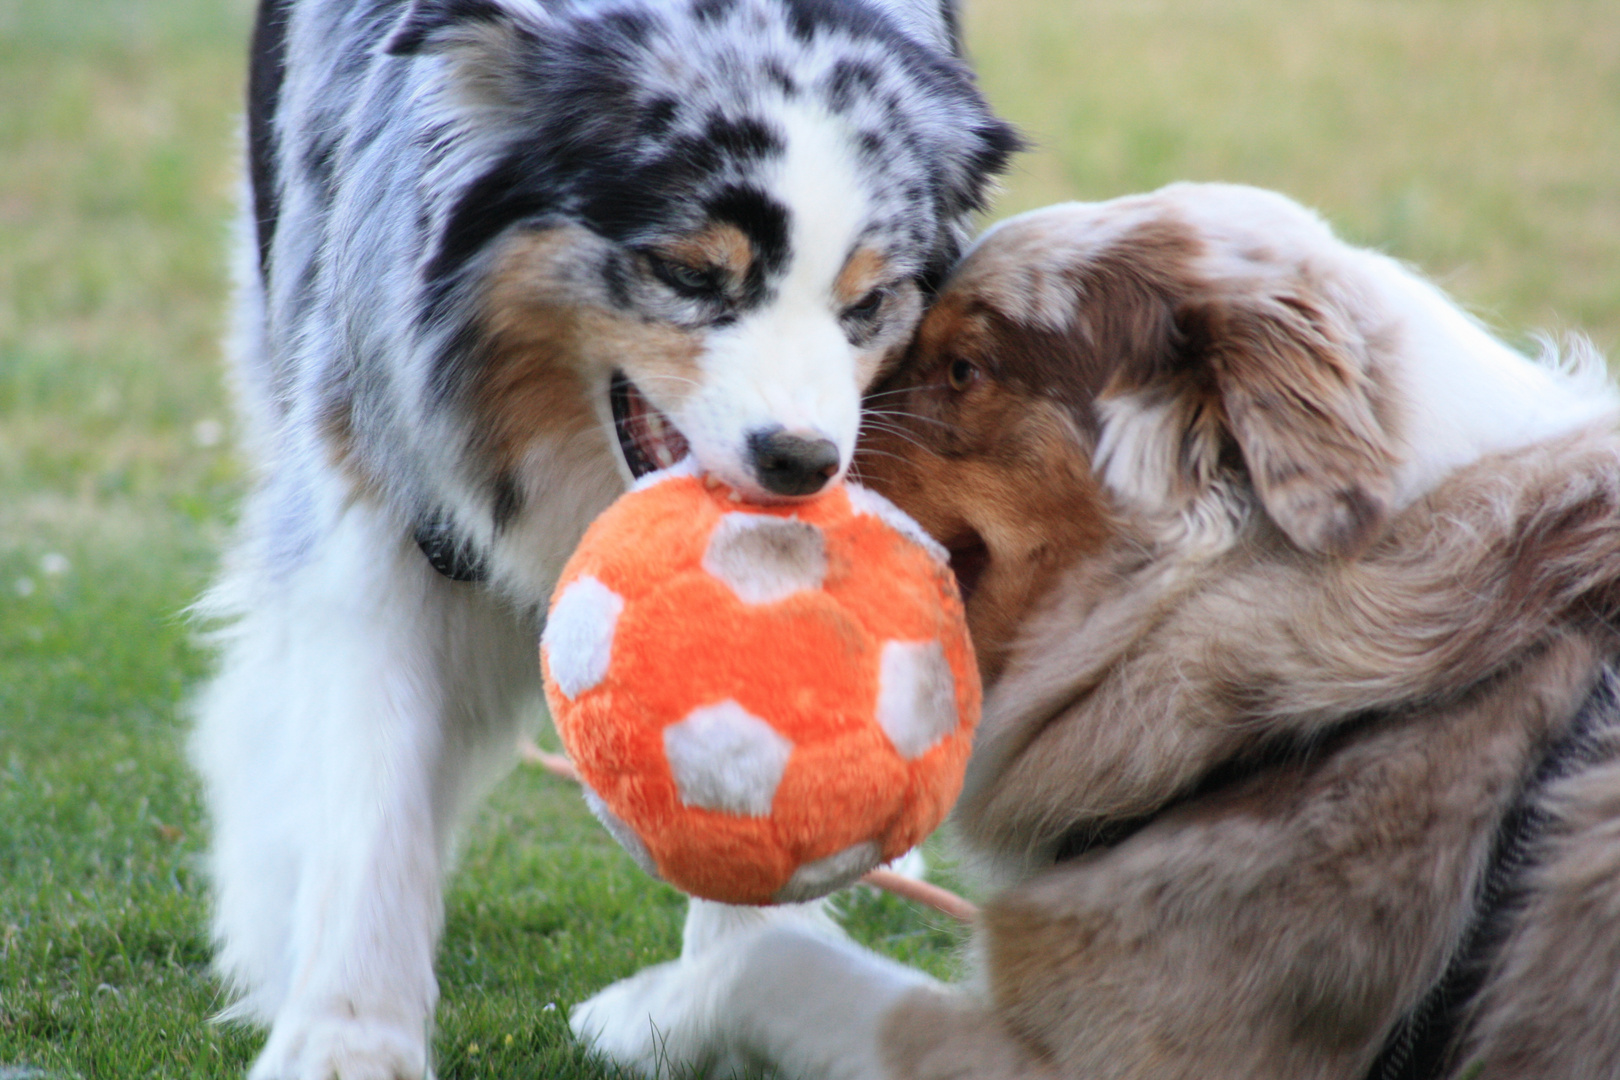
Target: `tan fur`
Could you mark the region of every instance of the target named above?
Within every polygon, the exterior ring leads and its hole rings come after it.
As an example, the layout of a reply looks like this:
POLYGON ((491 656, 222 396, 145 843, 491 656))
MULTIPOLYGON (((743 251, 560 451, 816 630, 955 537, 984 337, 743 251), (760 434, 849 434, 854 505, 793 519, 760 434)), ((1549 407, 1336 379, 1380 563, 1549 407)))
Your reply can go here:
MULTIPOLYGON (((968 834, 1001 848, 1037 849, 1088 816, 1132 816, 1158 807, 1208 766, 1278 734, 1310 734, 1366 711, 1391 708, 1416 699, 1446 699, 1492 677, 1574 621, 1586 626, 1620 613, 1612 584, 1620 572, 1620 443, 1593 435, 1556 443, 1506 459, 1486 459, 1401 516, 1386 539, 1359 560, 1314 561, 1260 541, 1228 554, 1196 583, 1178 581, 1150 563, 1132 581, 1104 580, 1100 590, 1136 610, 1138 628, 1122 640, 1115 624, 1102 642, 1083 632, 1103 597, 1084 595, 1091 567, 1076 567, 1082 589, 1063 589, 1060 601, 1032 618, 1016 652, 1018 670, 994 689, 992 722, 981 737, 999 756, 1020 759, 995 775, 992 795, 965 801, 959 817, 968 834), (1043 761, 1065 760, 1062 777, 1049 776, 1043 761), (1077 685, 1071 675, 1097 666, 1107 665, 1077 685), (1147 733, 1132 717, 1162 717, 1147 733)), ((991 788, 976 759, 974 790, 991 788)))
POLYGON ((1269 514, 1295 544, 1309 552, 1352 553, 1366 546, 1382 526, 1391 496, 1392 448, 1373 411, 1364 361, 1357 357, 1358 336, 1332 308, 1303 295, 1259 295, 1238 300, 1228 294, 1215 297, 1195 314, 1183 308, 1177 321, 1208 337, 1208 361, 1220 412, 1244 455, 1248 474, 1269 514))
MULTIPOLYGON (((979 585, 968 610, 982 674, 988 681, 999 672, 1019 621, 1039 592, 1051 584, 1066 562, 1097 548, 1109 530, 1105 515, 1072 514, 1071 507, 1099 505, 1101 496, 1096 476, 1072 451, 1080 436, 1071 414, 1053 401, 1014 399, 968 391, 957 416, 925 415, 938 439, 950 445, 943 455, 915 455, 914 435, 884 422, 882 398, 872 407, 862 469, 882 478, 892 498, 914 505, 919 523, 949 548, 964 549, 986 542, 1000 555, 979 585), (953 439, 962 432, 994 431, 995 446, 956 444, 953 439)), ((950 343, 952 358, 972 350, 972 343, 989 331, 946 300, 927 319, 926 342, 950 343)), ((928 401, 908 402, 909 417, 923 416, 928 401)), ((930 386, 943 386, 945 374, 929 370, 930 386)))
POLYGON ((873 289, 886 283, 892 272, 882 254, 870 248, 862 247, 851 254, 834 283, 834 296, 843 304, 855 304, 873 289))
POLYGON ((322 434, 322 443, 330 463, 349 477, 356 490, 373 497, 381 497, 382 486, 372 471, 365 466, 358 451, 352 397, 338 396, 322 410, 319 421, 322 434))
MULTIPOLYGON (((665 401, 678 401, 697 376, 696 359, 702 346, 697 337, 666 324, 637 320, 580 301, 568 278, 579 246, 598 242, 582 227, 567 226, 516 237, 501 249, 489 281, 486 319, 492 351, 479 372, 475 401, 492 459, 505 468, 513 468, 539 439, 563 441, 598 437, 600 422, 588 405, 592 398, 582 381, 589 372, 621 367, 641 385, 658 385, 665 401)), ((692 240, 697 246, 725 248, 724 226, 692 240)))
POLYGON ((752 247, 745 233, 734 225, 723 223, 711 225, 677 242, 664 245, 660 250, 670 258, 698 270, 717 269, 726 273, 735 281, 743 281, 753 261, 752 247))
POLYGON ((983 917, 994 1001, 1001 1015, 1062 1063, 1061 1075, 1103 1077, 1143 1075, 1131 1063, 1153 1059, 1156 1047, 1197 1039, 1154 1065, 1154 1077, 1343 1077, 1366 1068, 1386 1027, 1422 993, 1456 943, 1458 918, 1493 831, 1534 749, 1587 693, 1593 656, 1590 644, 1572 637, 1553 644, 1526 667, 1453 707, 1428 712, 1421 726, 1395 723, 1308 767, 1280 766, 1228 792, 1164 815, 1127 845, 1063 865, 997 897, 983 917))
POLYGON ((885 1062, 895 1080, 953 1077, 994 1077, 998 1080, 1051 1080, 1056 1077, 1038 1048, 1007 1027, 998 1015, 986 1011, 967 995, 923 987, 911 992, 885 1017, 883 1034, 885 1062))
MULTIPOLYGON (((1428 293, 1403 308, 1407 279, 1337 243, 1315 220, 1266 195, 1278 228, 1231 220, 1220 188, 1204 218, 1178 212, 1193 196, 1128 201, 996 229, 953 278, 899 368, 876 393, 863 475, 960 555, 978 548, 990 561, 966 608, 989 687, 982 730, 956 820, 961 839, 1008 883, 982 915, 983 992, 917 990, 886 1017, 885 1056, 895 1077, 1357 1078, 1458 946, 1492 839, 1522 784, 1620 649, 1620 437, 1580 416, 1549 434, 1426 473, 1416 455, 1457 452, 1412 419, 1445 405, 1412 399, 1414 341, 1443 342, 1428 293), (1053 865, 1059 844, 1146 819, 1126 841, 1053 865), (1200 789, 1228 766, 1240 778, 1200 789)), ((1558 818, 1452 1076, 1477 1063, 1487 1078, 1620 1076, 1620 746, 1609 759, 1555 785, 1545 804, 1558 818)))

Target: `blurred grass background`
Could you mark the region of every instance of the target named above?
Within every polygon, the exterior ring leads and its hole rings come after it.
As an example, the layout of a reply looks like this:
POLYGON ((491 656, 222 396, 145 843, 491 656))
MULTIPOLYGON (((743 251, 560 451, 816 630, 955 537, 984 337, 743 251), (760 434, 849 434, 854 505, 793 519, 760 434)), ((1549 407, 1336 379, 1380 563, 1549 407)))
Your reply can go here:
MULTIPOLYGON (((222 1076, 243 1068, 259 1036, 206 1022, 221 1000, 209 977, 197 791, 183 764, 183 699, 207 666, 180 612, 205 583, 243 482, 217 361, 227 295, 224 257, 236 171, 235 133, 249 9, 244 0, 0 0, 0 1076, 222 1076)), ((1620 342, 1620 7, 1611 0, 979 0, 967 10, 968 39, 989 97, 1039 144, 1012 176, 998 214, 1069 198, 1103 198, 1179 179, 1223 179, 1277 187, 1321 209, 1346 234, 1422 266, 1513 341, 1536 329, 1586 329, 1612 355, 1620 342)), ((562 1015, 576 999, 678 948, 680 898, 638 876, 559 782, 525 771, 503 785, 473 827, 450 895, 436 1049, 441 1077, 602 1076, 567 1040, 562 1015)), ((952 970, 956 933, 894 900, 852 898, 849 922, 861 938, 942 974, 952 970)))

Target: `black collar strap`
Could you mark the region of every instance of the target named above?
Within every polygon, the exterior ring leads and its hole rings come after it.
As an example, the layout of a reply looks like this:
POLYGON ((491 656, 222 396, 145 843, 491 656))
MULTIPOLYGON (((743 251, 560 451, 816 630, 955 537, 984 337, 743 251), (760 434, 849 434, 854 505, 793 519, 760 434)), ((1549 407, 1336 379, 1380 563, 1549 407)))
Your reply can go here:
POLYGON ((1526 876, 1534 868, 1537 848, 1554 821, 1542 798, 1549 785, 1607 759, 1610 732, 1620 719, 1620 676, 1611 668, 1604 671, 1567 731, 1543 756, 1500 824, 1487 863, 1476 887, 1475 907, 1468 927, 1440 978, 1411 1011, 1398 1021, 1366 1076, 1367 1080, 1438 1080, 1453 1063, 1451 1057, 1483 982, 1510 930, 1512 917, 1522 902, 1526 876))
POLYGON ((488 577, 487 562, 483 554, 470 541, 456 534, 448 521, 443 516, 435 516, 420 523, 414 531, 414 540, 429 564, 440 574, 454 581, 476 583, 486 581, 488 577))

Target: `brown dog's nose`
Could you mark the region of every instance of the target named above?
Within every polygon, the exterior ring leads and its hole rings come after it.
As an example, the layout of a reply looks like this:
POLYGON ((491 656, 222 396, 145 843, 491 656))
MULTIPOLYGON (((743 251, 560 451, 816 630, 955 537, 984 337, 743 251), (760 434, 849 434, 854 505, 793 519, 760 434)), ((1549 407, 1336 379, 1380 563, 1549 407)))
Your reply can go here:
POLYGON ((827 438, 805 438, 780 428, 751 432, 746 441, 755 476, 764 488, 774 494, 785 496, 805 496, 819 492, 838 471, 841 458, 836 445, 827 438))

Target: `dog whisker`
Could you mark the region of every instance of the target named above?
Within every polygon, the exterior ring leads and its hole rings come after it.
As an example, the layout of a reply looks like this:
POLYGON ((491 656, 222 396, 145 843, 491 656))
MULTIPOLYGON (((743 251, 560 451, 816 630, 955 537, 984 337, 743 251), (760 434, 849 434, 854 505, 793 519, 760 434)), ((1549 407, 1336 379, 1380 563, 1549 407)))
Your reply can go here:
MULTIPOLYGON (((920 440, 906 432, 898 429, 889 429, 877 427, 872 430, 880 431, 898 438, 921 451, 937 456, 937 452, 920 440)), ((862 453, 877 454, 878 450, 868 449, 862 453)), ((898 459, 898 455, 889 455, 894 457, 898 459)))
POLYGON ((894 418, 910 422, 920 422, 930 424, 954 433, 964 431, 963 426, 937 418, 913 413, 872 411, 868 410, 867 417, 874 417, 894 418))

